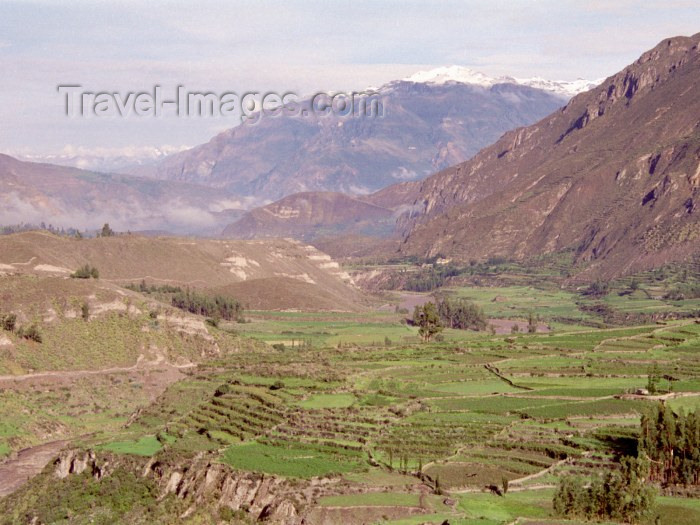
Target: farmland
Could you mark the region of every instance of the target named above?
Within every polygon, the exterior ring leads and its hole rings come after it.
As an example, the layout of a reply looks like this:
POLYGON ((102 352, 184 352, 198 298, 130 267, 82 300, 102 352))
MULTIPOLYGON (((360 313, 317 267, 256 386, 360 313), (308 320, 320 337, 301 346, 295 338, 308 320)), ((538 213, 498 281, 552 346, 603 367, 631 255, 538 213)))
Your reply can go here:
MULTIPOLYGON (((155 300, 130 290, 125 308, 97 313, 88 322, 66 315, 42 326, 46 341, 40 345, 11 338, 15 351, 5 354, 6 371, 37 370, 38 378, 3 382, 0 455, 10 456, 21 448, 67 437, 73 450, 90 451, 97 470, 101 460, 112 467, 112 482, 126 484, 125 500, 138 501, 145 514, 167 521, 170 512, 191 509, 191 522, 252 522, 264 507, 243 489, 267 479, 278 506, 316 523, 452 523, 487 524, 552 522, 576 524, 556 517, 551 500, 561 478, 573 474, 589 479, 617 469, 617 457, 635 453, 641 415, 662 398, 674 411, 687 413, 700 407, 700 325, 690 316, 614 325, 580 306, 591 300, 578 293, 519 282, 497 286, 451 286, 439 291, 474 301, 492 321, 525 322, 532 311, 547 330, 480 331, 446 330, 435 340, 424 343, 399 306, 401 296, 386 294, 362 312, 254 310, 244 312, 244 322, 206 323, 195 316, 178 318, 155 300), (100 345, 112 348, 105 371, 96 356, 105 352, 100 345), (223 495, 228 485, 238 487, 241 501, 223 495), (177 332, 176 326, 197 327, 193 334, 177 332), (163 501, 182 500, 168 510, 163 501), (647 391, 656 376, 656 395, 647 391), (68 347, 86 348, 72 355, 68 347), (205 481, 220 475, 228 481, 205 481)), ((31 509, 48 520, 55 515, 49 497, 55 489, 76 495, 83 478, 56 479, 50 467, 0 504, 7 516, 31 509)), ((700 517, 695 499, 676 497, 664 492, 647 523, 695 523, 700 517)), ((89 499, 81 502, 83 516, 95 516, 95 507, 113 522, 139 522, 115 500, 108 509, 89 499)), ((632 304, 613 297, 609 302, 621 312, 632 304)), ((111 285, 102 291, 108 301, 119 301, 111 285)), ((662 310, 670 305, 661 300, 647 298, 662 310)))

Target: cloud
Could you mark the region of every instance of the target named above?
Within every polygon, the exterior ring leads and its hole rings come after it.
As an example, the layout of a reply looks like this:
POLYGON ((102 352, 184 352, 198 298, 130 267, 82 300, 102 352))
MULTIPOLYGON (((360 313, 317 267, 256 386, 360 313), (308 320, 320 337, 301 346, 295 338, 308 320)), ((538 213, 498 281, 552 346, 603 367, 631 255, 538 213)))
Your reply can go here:
POLYGON ((0 224, 18 224, 22 223, 39 224, 43 222, 58 227, 94 230, 106 222, 118 231, 165 230, 175 233, 217 233, 223 226, 220 219, 207 209, 196 206, 181 199, 171 199, 164 202, 144 202, 134 199, 123 201, 117 198, 93 197, 82 202, 80 208, 55 199, 48 205, 39 199, 32 199, 15 192, 9 192, 0 196, 0 224))

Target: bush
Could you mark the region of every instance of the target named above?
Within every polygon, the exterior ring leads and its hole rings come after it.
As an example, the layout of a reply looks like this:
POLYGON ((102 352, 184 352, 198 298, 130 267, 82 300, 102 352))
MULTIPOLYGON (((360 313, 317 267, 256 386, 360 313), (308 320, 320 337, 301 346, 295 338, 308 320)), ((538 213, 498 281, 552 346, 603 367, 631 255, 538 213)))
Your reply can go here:
POLYGON ((21 335, 24 339, 31 340, 38 343, 42 343, 42 337, 40 332, 36 324, 32 324, 20 331, 21 335))
POLYGON ((99 272, 97 268, 93 267, 88 264, 81 267, 72 274, 71 275, 72 278, 87 279, 92 278, 99 279, 99 272))
POLYGON ((12 332, 15 330, 17 317, 15 313, 11 313, 5 315, 0 318, 2 322, 2 328, 7 331, 12 332))
POLYGON ((220 397, 229 393, 230 393, 231 389, 229 385, 227 384, 221 384, 216 390, 214 394, 214 397, 220 397))

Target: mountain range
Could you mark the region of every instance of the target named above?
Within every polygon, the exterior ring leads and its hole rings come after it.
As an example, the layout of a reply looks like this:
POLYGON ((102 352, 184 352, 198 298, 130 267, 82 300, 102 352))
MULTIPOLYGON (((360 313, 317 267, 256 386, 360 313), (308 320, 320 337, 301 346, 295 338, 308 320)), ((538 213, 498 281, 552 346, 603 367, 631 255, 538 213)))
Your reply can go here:
POLYGON ((568 98, 559 91, 532 87, 507 78, 492 81, 488 85, 459 71, 450 69, 456 76, 450 81, 425 73, 426 80, 412 79, 391 82, 377 90, 382 109, 380 116, 356 116, 324 115, 262 117, 256 125, 244 124, 221 133, 205 144, 169 156, 149 166, 138 166, 129 173, 158 179, 201 184, 226 190, 239 196, 257 199, 259 205, 299 192, 329 191, 360 195, 368 194, 398 182, 419 180, 437 171, 469 158, 512 128, 533 123, 563 105, 568 98))
POLYGON ((586 274, 607 276, 649 268, 700 252, 700 212, 700 69, 699 35, 667 39, 594 89, 573 98, 565 107, 532 126, 512 130, 468 161, 435 174, 422 183, 414 207, 398 221, 405 238, 400 250, 403 254, 444 256, 461 259, 477 259, 492 256, 520 257, 568 250, 574 252, 577 261, 586 264, 586 274))
POLYGON ((106 222, 121 230, 163 230, 202 234, 221 230, 220 224, 236 219, 241 214, 240 204, 223 191, 213 194, 210 188, 195 184, 155 180, 132 176, 100 173, 56 165, 21 161, 9 156, 0 154, 0 224, 39 223, 52 223, 58 227, 82 229, 96 229, 106 222))

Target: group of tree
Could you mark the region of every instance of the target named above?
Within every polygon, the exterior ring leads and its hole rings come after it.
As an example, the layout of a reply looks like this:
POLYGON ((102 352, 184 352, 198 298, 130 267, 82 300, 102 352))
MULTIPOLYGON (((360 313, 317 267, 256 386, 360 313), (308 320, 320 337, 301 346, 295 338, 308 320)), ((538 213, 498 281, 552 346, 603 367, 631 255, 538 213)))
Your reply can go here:
POLYGON ((415 272, 406 272, 405 278, 402 288, 410 291, 425 292, 434 290, 444 285, 452 277, 458 276, 464 272, 464 269, 453 264, 450 263, 446 264, 433 264, 420 269, 415 272))
POLYGON ((483 310, 475 304, 465 299, 452 300, 446 297, 436 301, 436 303, 430 302, 415 306, 412 321, 413 325, 419 327, 419 334, 425 341, 429 341, 446 327, 457 329, 483 330, 488 326, 483 310))
POLYGON ((556 513, 562 516, 595 521, 611 521, 635 524, 649 516, 654 510, 656 490, 647 483, 650 471, 650 460, 645 456, 636 457, 626 456, 621 459, 619 469, 610 471, 589 481, 582 477, 569 475, 562 478, 553 498, 553 506, 556 513))
POLYGON ((173 306, 191 313, 215 319, 221 319, 229 321, 243 321, 243 307, 240 302, 232 298, 220 295, 209 296, 189 289, 174 294, 171 300, 173 306))
POLYGON ((638 441, 638 454, 647 456, 651 459, 650 480, 664 484, 700 485, 700 414, 697 410, 686 415, 682 410, 676 413, 664 404, 659 403, 648 410, 642 415, 640 437, 638 441))
POLYGON ((25 327, 17 325, 17 315, 13 313, 4 314, 0 313, 0 326, 5 331, 13 333, 19 337, 39 343, 43 341, 41 333, 37 325, 33 323, 25 327))
POLYGON ((149 294, 165 294, 182 293, 183 289, 181 287, 167 284, 161 285, 148 285, 144 279, 138 284, 127 284, 125 288, 142 293, 149 294))
POLYGON ((436 306, 438 314, 442 323, 445 327, 459 329, 469 329, 477 331, 484 330, 487 326, 487 321, 482 309, 474 303, 464 299, 451 300, 447 297, 437 300, 436 306))
POLYGON ((99 272, 97 268, 92 266, 89 264, 85 264, 76 270, 71 276, 73 278, 84 279, 88 279, 92 278, 97 279, 99 278, 99 272))
POLYGON ((26 223, 13 224, 0 226, 0 235, 6 235, 30 231, 36 231, 40 230, 47 231, 53 234, 61 236, 74 236, 80 233, 78 229, 74 228, 68 228, 53 226, 52 224, 48 224, 41 222, 40 224, 26 223))

